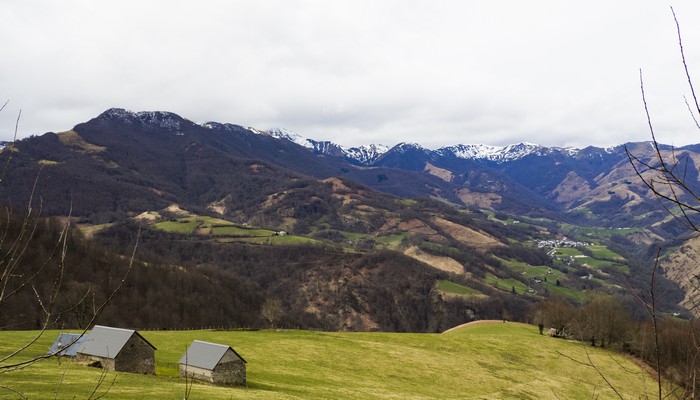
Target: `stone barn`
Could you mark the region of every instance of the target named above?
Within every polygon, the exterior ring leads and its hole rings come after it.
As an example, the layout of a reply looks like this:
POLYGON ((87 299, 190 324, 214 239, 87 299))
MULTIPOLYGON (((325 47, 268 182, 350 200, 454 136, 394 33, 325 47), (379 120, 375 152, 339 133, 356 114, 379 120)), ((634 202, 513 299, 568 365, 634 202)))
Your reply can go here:
POLYGON ((77 361, 91 365, 113 371, 138 373, 155 375, 155 352, 156 348, 137 332, 132 330, 95 325, 77 350, 77 361))
POLYGON ((78 348, 86 336, 85 335, 68 333, 60 333, 52 345, 49 349, 47 354, 60 356, 71 357, 76 357, 78 348))
POLYGON ((234 385, 246 385, 246 361, 234 350, 230 346, 195 340, 188 348, 179 361, 180 376, 210 382, 215 384, 234 385))

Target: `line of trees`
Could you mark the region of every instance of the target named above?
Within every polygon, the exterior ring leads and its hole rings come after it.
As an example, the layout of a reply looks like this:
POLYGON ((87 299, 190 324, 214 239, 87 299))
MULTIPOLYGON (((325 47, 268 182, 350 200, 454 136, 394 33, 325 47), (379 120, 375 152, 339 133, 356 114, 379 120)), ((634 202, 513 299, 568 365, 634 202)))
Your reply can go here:
POLYGON ((675 398, 687 398, 689 393, 695 393, 700 386, 696 379, 700 374, 700 349, 697 344, 700 343, 700 327, 697 321, 690 321, 668 316, 654 320, 649 318, 640 321, 633 318, 634 300, 613 295, 599 293, 592 295, 586 303, 577 307, 563 297, 553 296, 534 305, 531 316, 532 322, 540 327, 540 334, 545 328, 553 330, 551 334, 560 337, 587 342, 594 346, 606 347, 639 357, 651 366, 662 365, 661 373, 663 378, 668 380, 669 386, 666 391, 676 395, 675 398))

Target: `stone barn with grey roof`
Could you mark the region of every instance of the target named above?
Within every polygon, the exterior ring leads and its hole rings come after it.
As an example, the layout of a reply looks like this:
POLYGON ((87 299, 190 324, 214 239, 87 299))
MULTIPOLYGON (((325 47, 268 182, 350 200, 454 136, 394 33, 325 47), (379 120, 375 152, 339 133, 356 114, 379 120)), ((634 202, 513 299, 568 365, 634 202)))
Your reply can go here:
POLYGON ((234 350, 230 346, 195 340, 188 348, 179 361, 180 376, 210 382, 215 384, 234 385, 246 385, 246 361, 234 350))
POLYGON ((96 325, 85 338, 77 351, 77 361, 113 371, 138 373, 143 374, 155 374, 155 347, 151 344, 136 331, 96 325))

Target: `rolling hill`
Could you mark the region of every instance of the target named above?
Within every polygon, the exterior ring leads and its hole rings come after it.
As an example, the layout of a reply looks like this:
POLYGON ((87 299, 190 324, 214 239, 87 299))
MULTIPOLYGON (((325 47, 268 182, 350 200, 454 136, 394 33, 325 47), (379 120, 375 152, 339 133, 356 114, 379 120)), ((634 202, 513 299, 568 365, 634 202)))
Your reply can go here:
MULTIPOLYGON (((126 373, 108 374, 98 393, 105 391, 112 379, 116 379, 107 396, 125 399, 155 399, 183 397, 186 382, 178 377, 177 362, 186 347, 195 339, 232 345, 247 361, 248 387, 223 387, 195 382, 191 389, 191 399, 375 399, 406 398, 439 399, 451 398, 472 399, 545 399, 610 398, 616 396, 592 366, 586 366, 588 358, 625 398, 639 398, 653 394, 648 373, 626 358, 599 348, 584 348, 583 344, 539 335, 535 326, 498 323, 463 328, 443 334, 337 333, 277 330, 228 332, 224 331, 155 331, 141 332, 156 348, 157 377, 126 373)), ((3 375, 3 385, 18 389, 29 398, 53 397, 58 387, 59 397, 87 397, 100 379, 101 370, 77 365, 73 361, 48 359, 19 372, 3 375)), ((33 332, 0 332, 0 351, 4 352, 29 337, 33 332)), ((42 354, 55 337, 56 332, 47 332, 31 350, 35 354, 42 354)))

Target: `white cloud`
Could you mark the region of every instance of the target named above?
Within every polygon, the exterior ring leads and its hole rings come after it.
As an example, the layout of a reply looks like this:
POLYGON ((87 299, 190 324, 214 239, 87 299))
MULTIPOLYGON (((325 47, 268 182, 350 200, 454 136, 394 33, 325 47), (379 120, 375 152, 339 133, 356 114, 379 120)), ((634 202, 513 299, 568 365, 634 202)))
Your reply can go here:
MULTIPOLYGON (((9 99, 11 104, 0 114, 0 139, 10 138, 18 108, 23 108, 20 136, 64 130, 95 116, 110 106, 138 110, 168 110, 197 121, 217 120, 262 128, 284 127, 306 136, 345 144, 417 142, 431 148, 456 143, 506 144, 523 141, 562 146, 609 145, 649 139, 639 89, 638 70, 643 67, 647 92, 660 140, 678 145, 700 142, 681 97, 688 92, 678 52, 675 26, 668 5, 651 0, 595 1, 575 3, 551 0, 474 2, 413 0, 409 1, 201 1, 83 1, 15 0, 0 3, 3 61, 0 65, 0 100, 9 99)), ((700 15, 700 4, 689 0, 673 3, 681 23, 691 72, 700 70, 700 27, 693 23, 700 15)))

